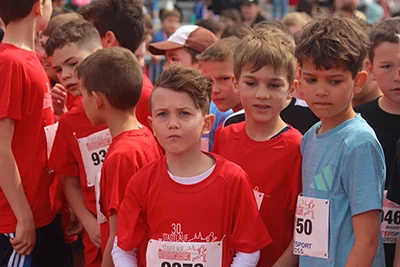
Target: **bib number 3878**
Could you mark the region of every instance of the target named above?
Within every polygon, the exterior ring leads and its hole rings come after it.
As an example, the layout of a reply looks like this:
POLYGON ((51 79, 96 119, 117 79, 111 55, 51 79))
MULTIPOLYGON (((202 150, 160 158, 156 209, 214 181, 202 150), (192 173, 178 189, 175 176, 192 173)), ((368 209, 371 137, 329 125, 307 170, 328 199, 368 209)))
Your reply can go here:
POLYGON ((186 263, 180 264, 182 263, 172 263, 172 264, 168 262, 163 262, 161 265, 161 267, 204 267, 203 264, 199 264, 198 262, 198 264, 186 263))
POLYGON ((294 254, 328 259, 328 246, 329 212, 329 200, 299 196, 297 203, 295 224, 294 237, 294 254))

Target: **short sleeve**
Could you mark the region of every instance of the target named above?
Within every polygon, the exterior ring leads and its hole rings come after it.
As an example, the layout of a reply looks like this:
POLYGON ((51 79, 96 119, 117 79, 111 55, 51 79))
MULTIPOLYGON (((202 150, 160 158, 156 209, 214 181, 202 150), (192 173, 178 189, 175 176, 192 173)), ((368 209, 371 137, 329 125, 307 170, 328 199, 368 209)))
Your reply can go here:
POLYGON ((73 136, 73 132, 68 129, 68 124, 62 119, 61 119, 57 130, 52 150, 50 155, 49 166, 52 170, 65 176, 79 176, 79 166, 78 162, 73 153, 72 148, 71 141, 77 142, 73 136))
POLYGON ((9 118, 15 120, 21 120, 23 111, 22 109, 23 95, 24 72, 22 66, 14 62, 9 59, 1 59, 0 64, 0 119, 5 118, 9 118))
POLYGON ((148 227, 145 220, 144 209, 145 190, 145 186, 141 185, 138 181, 140 181, 140 173, 137 173, 132 177, 128 183, 125 196, 123 201, 122 201, 118 215, 118 228, 117 232, 118 240, 118 247, 126 251, 132 250, 138 247, 145 237, 148 231, 148 227))
POLYGON ((104 162, 103 171, 104 176, 100 179, 105 179, 105 188, 104 189, 105 195, 101 197, 104 199, 104 206, 107 218, 110 214, 112 209, 119 213, 120 205, 124 197, 128 182, 131 177, 136 173, 139 168, 138 163, 142 161, 136 157, 137 156, 131 152, 125 150, 114 154, 110 157, 104 162))
POLYGON ((245 253, 252 253, 262 249, 271 243, 273 243, 271 237, 259 213, 253 191, 248 176, 243 172, 240 183, 238 186, 238 191, 235 195, 236 199, 234 200, 236 204, 235 208, 233 232, 231 238, 231 244, 233 249, 245 253))
POLYGON ((372 210, 382 210, 383 193, 386 171, 383 151, 377 140, 373 140, 367 139, 356 147, 345 154, 342 167, 342 180, 345 192, 348 196, 350 203, 350 207, 352 216, 372 210))
POLYGON ((400 139, 397 144, 397 147, 396 156, 392 170, 393 170, 390 179, 389 190, 388 188, 387 199, 388 199, 398 204, 400 204, 400 139))

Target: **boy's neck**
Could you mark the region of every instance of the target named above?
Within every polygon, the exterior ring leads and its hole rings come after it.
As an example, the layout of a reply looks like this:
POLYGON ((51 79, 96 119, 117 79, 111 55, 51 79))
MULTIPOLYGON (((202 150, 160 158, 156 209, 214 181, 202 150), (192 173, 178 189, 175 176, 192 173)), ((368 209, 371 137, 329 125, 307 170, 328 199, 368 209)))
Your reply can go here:
POLYGON ((352 106, 350 105, 347 109, 342 112, 334 117, 328 119, 320 118, 322 124, 319 130, 318 129, 318 134, 321 134, 329 131, 333 129, 343 123, 349 120, 355 118, 356 114, 352 106))
POLYGON ((243 109, 242 105, 241 104, 240 102, 236 107, 232 108, 233 113, 235 113, 243 109))
POLYGON ((3 43, 11 44, 22 49, 30 51, 35 51, 35 42, 36 26, 36 22, 34 19, 33 21, 28 18, 26 18, 18 22, 10 22, 7 26, 5 30, 4 38, 2 42, 3 43))
POLYGON ((383 94, 381 92, 378 87, 377 89, 372 92, 364 97, 362 98, 357 98, 352 101, 352 105, 354 108, 360 105, 367 103, 376 99, 383 94))
POLYGON ((246 132, 249 137, 253 140, 258 141, 260 142, 269 140, 287 126, 287 124, 283 121, 279 115, 275 116, 277 117, 272 118, 267 122, 260 123, 246 117, 246 132))
POLYGON ((135 110, 131 111, 121 111, 113 110, 112 112, 108 112, 108 114, 106 118, 105 119, 105 124, 109 127, 110 131, 111 134, 113 138, 118 135, 126 131, 133 130, 138 130, 142 128, 143 127, 137 119, 135 115, 135 110))
POLYGON ((392 101, 384 95, 378 100, 378 104, 381 109, 389 114, 400 115, 400 106, 399 104, 392 101))
POLYGON ((201 152, 200 147, 200 143, 199 146, 194 146, 191 150, 181 154, 175 154, 166 152, 166 157, 167 165, 168 169, 173 175, 181 177, 191 177, 199 175, 205 172, 211 168, 215 164, 215 160, 209 156, 201 152))

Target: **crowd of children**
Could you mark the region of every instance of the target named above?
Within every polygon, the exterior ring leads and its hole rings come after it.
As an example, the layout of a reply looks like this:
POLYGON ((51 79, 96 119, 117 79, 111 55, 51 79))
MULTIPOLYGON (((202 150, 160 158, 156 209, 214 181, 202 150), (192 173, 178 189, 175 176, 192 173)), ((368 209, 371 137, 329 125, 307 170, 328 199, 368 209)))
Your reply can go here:
POLYGON ((151 38, 151 24, 147 23, 142 4, 131 0, 95 0, 79 9, 78 13, 53 8, 56 1, 44 0, 0 0, 0 16, 5 25, 4 38, 0 44, 0 233, 0 267, 113 267, 296 267, 354 267, 400 267, 400 96, 400 18, 387 19, 373 27, 361 19, 336 16, 314 19, 304 13, 289 14, 281 21, 262 21, 253 8, 259 1, 243 1, 244 22, 252 27, 237 26, 237 10, 221 12, 221 22, 203 20, 194 25, 180 26, 182 14, 176 10, 166 10, 160 13, 162 29, 151 38), (154 86, 147 75, 144 58, 149 52, 162 67, 154 86))

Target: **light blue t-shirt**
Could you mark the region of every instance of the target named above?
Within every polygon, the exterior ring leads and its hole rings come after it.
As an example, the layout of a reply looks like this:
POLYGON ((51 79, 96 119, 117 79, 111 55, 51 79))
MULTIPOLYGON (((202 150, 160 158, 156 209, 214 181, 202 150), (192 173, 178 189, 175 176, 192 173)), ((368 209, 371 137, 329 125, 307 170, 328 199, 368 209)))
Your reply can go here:
POLYGON ((219 111, 217 107, 214 102, 211 101, 210 106, 210 114, 214 114, 215 116, 215 121, 213 126, 208 136, 209 138, 209 151, 212 151, 213 146, 214 142, 215 134, 216 130, 226 119, 228 117, 233 113, 232 110, 231 110, 224 112, 219 111))
MULTIPOLYGON (((386 170, 383 150, 373 130, 360 115, 345 122, 326 133, 316 134, 321 125, 321 121, 314 125, 304 136, 302 141, 301 150, 303 156, 302 169, 303 196, 330 200, 328 260, 305 256, 300 256, 300 267, 323 267, 327 266, 338 267, 344 267, 354 243, 354 232, 352 222, 352 216, 372 210, 381 210, 383 203, 383 194, 386 170)), ((385 258, 381 236, 373 267, 385 267, 385 258)))

